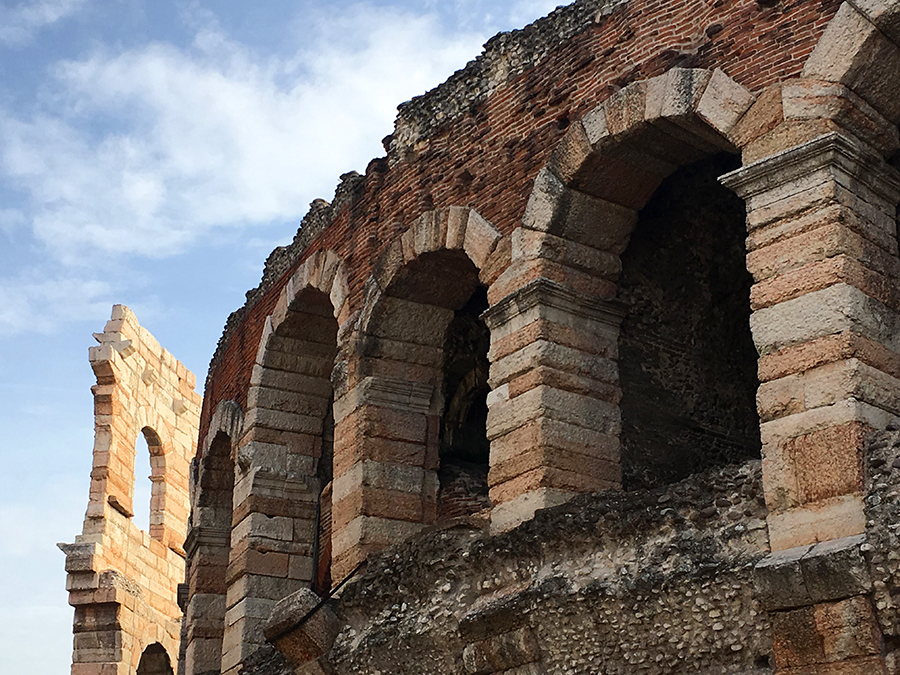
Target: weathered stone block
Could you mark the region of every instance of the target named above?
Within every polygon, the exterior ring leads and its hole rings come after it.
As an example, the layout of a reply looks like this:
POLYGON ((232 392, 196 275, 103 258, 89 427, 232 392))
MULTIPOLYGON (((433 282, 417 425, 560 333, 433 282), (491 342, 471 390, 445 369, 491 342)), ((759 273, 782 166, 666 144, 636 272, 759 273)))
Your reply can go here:
POLYGON ((274 643, 276 647, 293 665, 300 665, 322 655, 330 649, 340 629, 340 625, 332 610, 311 589, 301 589, 277 603, 265 625, 264 634, 267 640, 274 643))

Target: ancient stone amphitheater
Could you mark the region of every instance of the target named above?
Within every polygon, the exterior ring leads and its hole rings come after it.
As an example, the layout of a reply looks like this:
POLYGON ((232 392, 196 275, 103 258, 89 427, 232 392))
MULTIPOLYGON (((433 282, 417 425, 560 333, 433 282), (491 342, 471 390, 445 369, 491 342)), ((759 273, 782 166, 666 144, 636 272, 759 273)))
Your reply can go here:
POLYGON ((332 201, 316 200, 291 245, 272 252, 259 285, 228 320, 207 377, 202 407, 191 375, 119 306, 93 350, 97 435, 85 531, 65 549, 75 624, 74 675, 348 674, 883 675, 900 673, 900 281, 895 214, 900 196, 900 0, 580 0, 519 31, 495 36, 476 60, 431 92, 402 105, 384 156, 343 177, 332 201), (153 512, 149 533, 132 523, 134 441, 142 431, 153 455, 153 512))

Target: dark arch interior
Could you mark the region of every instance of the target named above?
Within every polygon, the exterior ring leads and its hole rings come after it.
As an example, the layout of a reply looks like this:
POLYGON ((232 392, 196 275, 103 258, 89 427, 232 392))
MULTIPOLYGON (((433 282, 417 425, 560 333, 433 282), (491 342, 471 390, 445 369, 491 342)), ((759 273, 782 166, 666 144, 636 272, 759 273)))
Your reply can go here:
POLYGON ((622 260, 619 297, 629 307, 619 337, 619 363, 621 388, 623 486, 630 490, 674 482, 706 468, 760 457, 759 419, 756 411, 757 357, 749 328, 751 279, 745 265, 745 213, 743 201, 718 182, 717 177, 739 166, 739 158, 723 153, 681 168, 663 182, 643 209, 622 260))
POLYGON ((443 384, 444 407, 440 429, 439 509, 438 520, 475 514, 491 507, 488 491, 488 475, 490 446, 486 432, 489 364, 488 355, 490 336, 487 326, 480 316, 488 307, 486 287, 478 286, 466 304, 456 312, 447 330, 444 347, 443 384))
POLYGON ((137 675, 173 675, 173 672, 168 655, 162 645, 157 642, 148 646, 144 651, 141 657, 137 670, 137 675))

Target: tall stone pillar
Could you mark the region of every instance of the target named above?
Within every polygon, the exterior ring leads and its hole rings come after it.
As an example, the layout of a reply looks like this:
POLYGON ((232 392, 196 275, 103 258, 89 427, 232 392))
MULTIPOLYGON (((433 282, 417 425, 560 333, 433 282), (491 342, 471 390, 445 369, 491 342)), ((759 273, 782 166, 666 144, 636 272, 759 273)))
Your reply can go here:
POLYGON ((896 234, 896 205, 900 196, 900 175, 876 153, 850 136, 835 131, 760 160, 722 177, 722 182, 747 201, 747 265, 753 276, 751 329, 760 355, 758 405, 761 422, 764 484, 769 511, 768 524, 773 552, 864 532, 863 493, 863 441, 868 431, 883 427, 891 417, 900 413, 900 307, 897 282, 900 275, 896 234))
MULTIPOLYGON (((441 403, 434 384, 385 375, 373 375, 363 379, 335 404, 334 477, 332 499, 332 583, 338 583, 371 552, 405 539, 419 531, 424 524, 433 522, 436 514, 438 447, 441 403)), ((439 368, 423 364, 422 371, 431 373, 430 380, 441 377, 439 368)), ((436 363, 440 363, 440 347, 434 347, 436 363)), ((407 349, 425 351, 419 346, 410 344, 407 349)))
POLYGON ((523 229, 514 234, 513 257, 521 262, 509 271, 520 278, 534 277, 495 303, 483 316, 491 332, 490 360, 491 364, 487 432, 491 445, 489 482, 492 505, 492 529, 502 532, 531 517, 535 510, 562 503, 578 493, 621 486, 619 435, 621 427, 617 358, 618 332, 625 310, 616 302, 565 284, 567 274, 593 280, 593 276, 538 257, 544 249, 567 250, 570 259, 574 248, 585 251, 589 248, 556 236, 523 229))

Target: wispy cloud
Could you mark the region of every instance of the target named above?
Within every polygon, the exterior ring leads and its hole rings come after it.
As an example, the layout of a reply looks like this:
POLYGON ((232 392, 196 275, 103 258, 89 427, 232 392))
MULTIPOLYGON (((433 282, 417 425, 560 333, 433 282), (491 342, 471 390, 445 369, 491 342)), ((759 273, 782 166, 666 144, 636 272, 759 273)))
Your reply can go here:
MULTIPOLYGON (((101 301, 107 287, 90 279, 89 269, 121 256, 160 257, 183 252, 198 242, 228 231, 252 231, 275 222, 298 221, 314 197, 329 197, 340 174, 350 169, 362 170, 369 159, 383 153, 379 140, 391 131, 397 104, 439 83, 478 52, 484 36, 468 32, 447 33, 435 14, 419 15, 359 3, 341 15, 304 23, 306 42, 285 57, 264 56, 230 39, 212 20, 197 32, 193 46, 184 49, 160 43, 118 53, 102 49, 85 59, 57 63, 52 84, 39 110, 27 118, 0 110, 0 168, 11 185, 26 196, 28 206, 0 217, 0 228, 7 230, 27 220, 37 241, 63 269, 83 269, 70 288, 79 288, 80 305, 101 301)), ((10 333, 44 325, 35 303, 54 294, 54 282, 25 283, 20 279, 0 279, 0 332, 10 333)), ((66 304, 54 302, 51 311, 68 312, 66 304)))
POLYGON ((93 316, 103 316, 114 301, 109 284, 85 274, 66 270, 57 271, 55 276, 43 277, 47 269, 36 269, 16 277, 0 278, 0 337, 32 332, 47 333, 53 330, 62 322, 93 316))
POLYGON ((28 42, 39 29, 57 22, 77 12, 88 4, 90 0, 27 0, 13 7, 0 7, 0 43, 10 46, 19 46, 28 42))
POLYGON ((448 39, 431 16, 401 16, 362 5, 321 33, 313 46, 286 59, 262 58, 216 31, 202 31, 189 52, 161 44, 118 54, 99 53, 85 60, 60 64, 56 73, 58 107, 26 120, 6 118, 0 121, 3 169, 32 198, 34 234, 60 259, 72 263, 92 251, 156 256, 176 253, 215 228, 240 227, 301 217, 311 199, 331 190, 338 175, 351 167, 362 168, 369 157, 379 153, 379 138, 390 132, 395 104, 436 84, 478 50, 480 36, 463 35, 448 39), (97 132, 96 120, 104 120, 108 130, 97 132))

